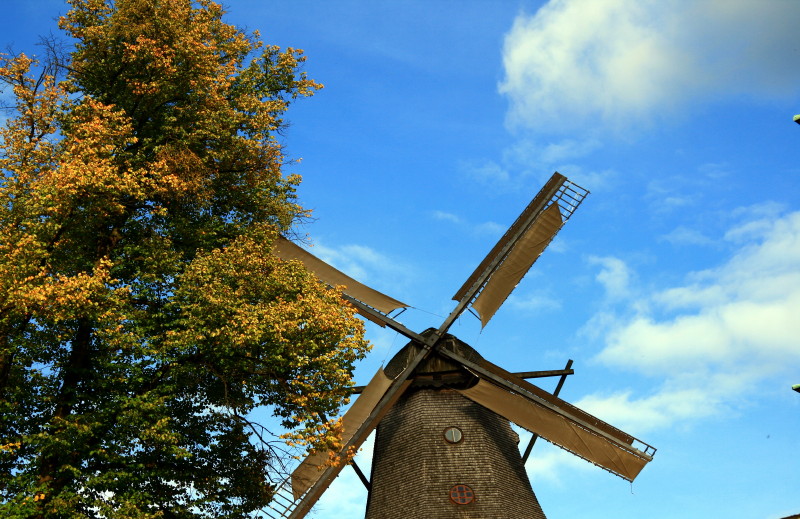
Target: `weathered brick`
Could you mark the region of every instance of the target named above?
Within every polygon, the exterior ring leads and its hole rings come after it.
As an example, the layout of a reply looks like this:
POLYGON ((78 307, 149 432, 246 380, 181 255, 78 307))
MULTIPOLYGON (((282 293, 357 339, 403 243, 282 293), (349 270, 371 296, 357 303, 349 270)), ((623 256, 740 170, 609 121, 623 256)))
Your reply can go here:
MULTIPOLYGON (((381 422, 376 433, 371 480, 372 486, 368 501, 366 519, 386 519, 416 517, 428 519, 474 518, 513 519, 545 519, 524 469, 518 445, 519 439, 507 420, 447 387, 428 387, 419 384, 404 394, 381 422), (449 497, 450 488, 459 484, 469 485, 476 496, 472 503, 464 505, 454 504, 449 497), (456 426, 463 432, 463 440, 456 444, 448 443, 444 437, 445 428, 456 426)), ((455 367, 435 358, 418 368, 417 372, 430 374, 432 365, 444 372, 455 367)), ((392 363, 400 362, 409 353, 401 351, 386 368, 387 373, 392 372, 392 363)), ((468 346, 456 340, 461 353, 478 354, 468 346)))

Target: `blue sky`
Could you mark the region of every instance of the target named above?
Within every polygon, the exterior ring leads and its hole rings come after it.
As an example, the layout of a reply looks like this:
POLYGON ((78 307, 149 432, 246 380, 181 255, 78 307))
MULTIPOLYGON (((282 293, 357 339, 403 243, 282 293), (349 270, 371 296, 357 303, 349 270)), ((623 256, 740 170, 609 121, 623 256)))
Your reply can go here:
MULTIPOLYGON (((438 325, 452 307, 451 296, 555 169, 592 192, 485 330, 467 314, 450 330, 492 361, 511 370, 560 369, 571 357, 575 370, 561 396, 659 449, 633 485, 540 441, 526 467, 547 517, 673 518, 678 517, 778 518, 800 512, 800 395, 790 390, 800 379, 800 129, 791 119, 800 109, 800 39, 793 25, 800 19, 800 2, 716 0, 691 1, 569 0, 542 2, 328 2, 229 0, 229 22, 259 30, 267 42, 306 50, 306 71, 326 88, 291 108, 285 137, 288 154, 303 161, 288 170, 303 175, 300 197, 317 219, 303 229, 315 244, 313 252, 366 283, 413 306, 400 319, 414 330, 438 325)), ((3 2, 2 39, 20 50, 31 50, 36 36, 52 30, 54 16, 66 9, 59 1, 3 2)), ((347 469, 328 491, 314 517, 334 519, 362 516, 367 492, 347 469)), ((362 384, 406 342, 390 331, 368 327, 374 350, 355 372, 362 384)), ((369 444, 360 456, 369 464, 369 444)))

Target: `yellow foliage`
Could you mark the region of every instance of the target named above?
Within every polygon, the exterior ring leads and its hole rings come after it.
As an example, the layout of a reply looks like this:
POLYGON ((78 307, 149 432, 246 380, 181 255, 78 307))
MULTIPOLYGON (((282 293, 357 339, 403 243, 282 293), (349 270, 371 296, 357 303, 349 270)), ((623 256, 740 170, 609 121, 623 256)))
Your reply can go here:
POLYGON ((234 502, 255 511, 269 499, 270 447, 254 441, 245 418, 255 408, 269 406, 290 431, 283 438, 307 449, 341 448, 341 419, 328 420, 349 397, 353 366, 368 350, 362 323, 336 289, 324 285, 297 262, 283 262, 271 254, 271 242, 308 214, 295 198, 300 176, 283 174, 282 166, 289 162, 276 135, 289 104, 323 87, 298 70, 305 58, 300 50, 270 46, 222 21, 222 7, 208 0, 68 0, 72 9, 58 23, 76 43, 65 69, 23 55, 0 55, 0 82, 5 84, 12 112, 0 131, 0 376, 0 412, 15 427, 1 432, 0 453, 14 472, 3 474, 4 495, 19 495, 38 511, 90 509, 109 517, 156 517, 140 503, 187 503, 187 509, 217 510, 234 502), (253 453, 251 464, 241 464, 241 452, 253 453), (174 482, 168 490, 150 482, 174 482), (115 500, 89 499, 111 493, 115 500))

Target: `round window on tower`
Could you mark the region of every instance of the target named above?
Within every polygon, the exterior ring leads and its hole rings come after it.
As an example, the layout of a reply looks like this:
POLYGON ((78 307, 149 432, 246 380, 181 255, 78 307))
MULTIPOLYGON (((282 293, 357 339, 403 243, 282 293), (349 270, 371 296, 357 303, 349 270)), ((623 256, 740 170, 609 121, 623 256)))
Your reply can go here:
POLYGON ((469 504, 474 501, 475 496, 473 490, 467 485, 460 484, 456 485, 450 489, 450 500, 454 503, 458 505, 465 505, 469 504))
POLYGON ((449 427, 444 430, 443 434, 445 439, 448 443, 455 444, 462 442, 463 436, 462 431, 457 427, 449 427))

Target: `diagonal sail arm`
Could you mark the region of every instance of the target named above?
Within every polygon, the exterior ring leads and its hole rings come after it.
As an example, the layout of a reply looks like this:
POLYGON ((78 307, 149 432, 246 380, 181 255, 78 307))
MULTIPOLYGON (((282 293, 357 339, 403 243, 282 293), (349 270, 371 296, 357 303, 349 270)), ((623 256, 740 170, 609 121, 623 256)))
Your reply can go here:
POLYGON ((443 332, 471 304, 479 312, 483 327, 489 320, 560 229, 582 202, 589 192, 557 172, 553 175, 453 297, 459 303, 439 330, 443 332))
MULTIPOLYGON (((340 452, 344 453, 353 450, 357 450, 389 410, 411 384, 410 378, 417 366, 430 355, 439 339, 439 335, 434 331, 432 333, 419 336, 422 340, 418 351, 398 376, 391 381, 386 389, 377 389, 373 396, 381 396, 375 405, 370 404, 365 407, 372 410, 365 418, 360 418, 352 426, 352 432, 346 432, 348 438, 340 452)), ((286 517, 290 519, 302 519, 308 513, 341 470, 342 464, 329 466, 300 489, 295 489, 297 501, 291 511, 286 517)), ((363 398, 363 394, 355 401, 354 406, 363 398)), ((304 474, 308 473, 303 469, 304 474)))
POLYGON ((346 299, 352 303, 359 302, 355 306, 363 316, 382 326, 387 324, 386 319, 395 322, 387 317, 389 313, 400 308, 406 308, 410 306, 353 279, 282 236, 278 236, 273 246, 273 254, 286 261, 293 260, 300 261, 304 266, 321 280, 332 287, 343 287, 343 293, 346 299), (364 311, 367 307, 372 311, 364 311))
POLYGON ((567 450, 626 479, 632 481, 655 454, 655 448, 588 413, 519 378, 488 361, 473 362, 447 349, 440 348, 438 352, 471 369, 483 379, 475 387, 460 391, 463 395, 567 450))
POLYGON ((343 298, 352 304, 363 317, 383 327, 388 327, 404 335, 410 339, 422 343, 426 343, 426 338, 419 334, 411 330, 401 323, 389 316, 352 297, 347 294, 343 294, 343 298))

